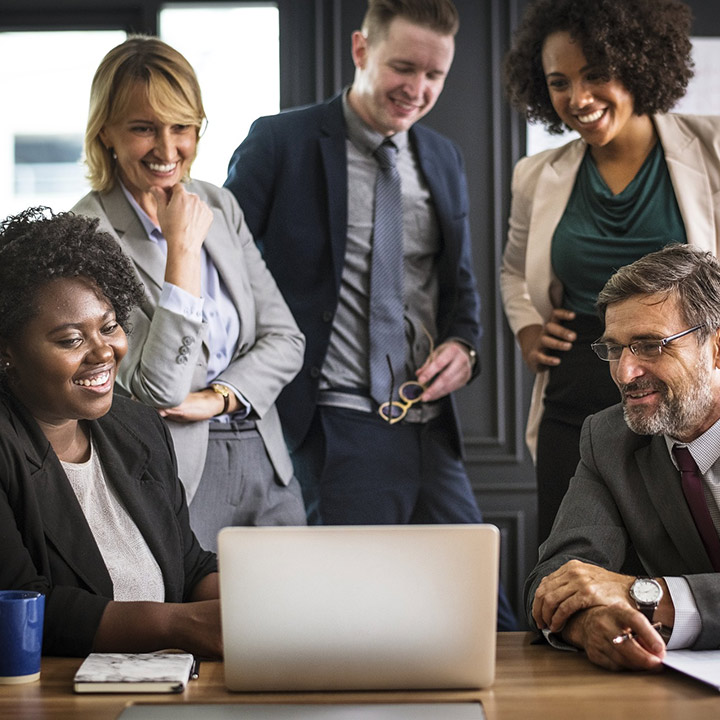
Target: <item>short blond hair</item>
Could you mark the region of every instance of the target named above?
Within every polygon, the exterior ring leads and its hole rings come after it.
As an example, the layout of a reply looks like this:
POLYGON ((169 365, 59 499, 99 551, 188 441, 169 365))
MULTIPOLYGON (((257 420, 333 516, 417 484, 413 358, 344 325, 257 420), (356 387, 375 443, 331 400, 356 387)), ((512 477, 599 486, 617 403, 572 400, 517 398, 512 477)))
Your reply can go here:
POLYGON ((117 122, 125 111, 131 94, 138 84, 145 85, 148 101, 153 110, 163 122, 195 126, 199 138, 201 128, 206 118, 199 84, 193 68, 183 55, 156 37, 135 35, 111 50, 102 60, 92 81, 88 119, 84 147, 89 181, 94 191, 107 192, 114 186, 116 175, 116 162, 111 148, 106 148, 100 137, 102 128, 117 122))
POLYGON ((368 8, 363 21, 362 30, 371 45, 380 40, 386 38, 390 25, 395 18, 401 17, 410 22, 427 28, 443 36, 455 36, 459 28, 459 18, 457 10, 452 0, 368 0, 368 8))

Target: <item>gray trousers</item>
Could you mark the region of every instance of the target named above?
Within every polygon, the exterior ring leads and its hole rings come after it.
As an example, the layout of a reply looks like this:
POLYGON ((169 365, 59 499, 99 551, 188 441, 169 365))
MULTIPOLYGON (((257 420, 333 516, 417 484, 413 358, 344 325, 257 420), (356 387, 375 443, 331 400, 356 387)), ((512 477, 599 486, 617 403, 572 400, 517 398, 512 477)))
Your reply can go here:
POLYGON ((226 423, 212 422, 210 432, 207 455, 202 477, 197 491, 189 507, 190 523, 202 547, 217 552, 217 534, 222 527, 232 526, 306 525, 306 516, 299 482, 293 477, 287 487, 280 482, 269 459, 262 439, 255 428, 246 429, 247 423, 226 423))

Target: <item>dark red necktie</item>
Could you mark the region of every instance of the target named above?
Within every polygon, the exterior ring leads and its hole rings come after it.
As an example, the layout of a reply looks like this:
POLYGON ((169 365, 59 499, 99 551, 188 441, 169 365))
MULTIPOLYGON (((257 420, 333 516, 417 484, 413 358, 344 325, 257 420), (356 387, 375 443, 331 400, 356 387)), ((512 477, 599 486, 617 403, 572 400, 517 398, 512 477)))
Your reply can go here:
POLYGON ((672 449, 681 472, 682 489, 691 512, 696 526, 710 559, 714 569, 720 572, 720 539, 709 512, 703 489, 703 481, 698 467, 689 450, 685 447, 675 445, 672 449))

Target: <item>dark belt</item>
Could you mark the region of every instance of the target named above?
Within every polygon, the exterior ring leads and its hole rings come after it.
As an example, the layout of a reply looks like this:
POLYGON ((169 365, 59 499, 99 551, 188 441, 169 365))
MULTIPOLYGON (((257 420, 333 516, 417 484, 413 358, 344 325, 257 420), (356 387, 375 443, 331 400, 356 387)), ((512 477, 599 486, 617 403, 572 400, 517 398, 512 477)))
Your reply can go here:
MULTIPOLYGON (((367 396, 335 390, 320 390, 318 397, 317 404, 322 406, 337 407, 353 410, 370 414, 377 413, 379 406, 373 399, 367 396)), ((442 407, 438 402, 432 403, 418 403, 409 408, 402 422, 417 423, 425 423, 438 417, 442 412, 442 407)))
POLYGON ((257 429, 256 420, 242 419, 240 420, 234 420, 224 421, 210 420, 210 431, 228 431, 241 432, 255 430, 257 429))

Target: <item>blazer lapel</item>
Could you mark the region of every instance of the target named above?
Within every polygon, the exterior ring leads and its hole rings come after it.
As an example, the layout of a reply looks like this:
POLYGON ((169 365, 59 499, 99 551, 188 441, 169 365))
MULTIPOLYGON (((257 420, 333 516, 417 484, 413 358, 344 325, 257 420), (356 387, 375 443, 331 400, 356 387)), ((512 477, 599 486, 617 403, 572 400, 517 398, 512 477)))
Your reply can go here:
MULTIPOLYGON (((451 194, 451 190, 445 181, 446 175, 439 171, 435 153, 432 144, 425 142, 423 135, 414 127, 409 130, 409 138, 415 150, 421 171, 430 191, 431 196, 440 230, 443 243, 443 266, 455 269, 459 261, 460 245, 456 242, 447 242, 457 237, 457 233, 447 226, 448 221, 457 216, 457 209, 453 210, 451 194)), ((460 199, 454 198, 459 205, 460 199)))
POLYGON ((679 475, 668 454, 664 436, 655 436, 649 444, 637 450, 636 459, 649 496, 662 525, 667 531, 679 554, 687 565, 690 573, 714 572, 713 568, 689 510, 682 491, 679 475))
MULTIPOLYGON (((228 238, 223 228, 225 221, 220 210, 213 209, 214 219, 203 245, 224 283, 241 319, 241 326, 246 325, 242 321, 243 308, 247 306, 248 298, 252 296, 252 291, 247 273, 238 270, 237 263, 243 261, 228 238)), ((190 185, 187 191, 194 192, 198 191, 190 185)))
POLYGON ((680 211, 683 218, 688 243, 707 251, 715 252, 715 233, 712 191, 702 152, 700 137, 685 132, 672 115, 657 115, 652 117, 663 148, 668 169, 680 211))
POLYGON ((346 143, 347 137, 342 106, 342 96, 338 95, 326 105, 325 114, 320 126, 319 149, 325 173, 329 233, 334 271, 335 287, 339 289, 343 270, 347 231, 347 156, 346 143))
POLYGON ((141 278, 146 285, 153 285, 147 289, 157 295, 161 291, 164 279, 166 260, 163 253, 156 243, 149 241, 143 226, 124 194, 121 188, 117 182, 113 189, 106 194, 100 196, 100 200, 106 215, 117 235, 125 246, 126 251, 132 258, 141 274, 141 278))
POLYGON ((553 306, 560 306, 561 297, 551 298, 552 288, 560 286, 553 274, 550 259, 551 255, 550 250, 554 232, 567 206, 587 145, 581 141, 576 141, 566 147, 553 162, 546 163, 541 171, 534 196, 531 218, 529 226, 532 230, 532 238, 528 238, 527 247, 526 268, 533 270, 527 274, 534 279, 529 284, 529 289, 533 302, 543 317, 549 317, 553 306))
POLYGON ((168 584, 174 576, 170 570, 178 548, 178 538, 171 532, 175 525, 174 517, 164 516, 166 505, 160 497, 156 497, 156 492, 162 492, 162 488, 146 474, 151 455, 150 449, 132 428, 124 426, 117 418, 112 417, 112 412, 93 424, 93 436, 107 480, 114 489, 147 543, 162 572, 166 588, 166 597, 181 596, 182 590, 168 588, 168 584))
POLYGON ((32 475, 36 490, 36 496, 46 536, 67 564, 87 585, 93 592, 106 597, 112 597, 112 582, 91 531, 61 464, 43 433, 32 418, 18 402, 12 401, 16 415, 23 421, 16 426, 18 437, 23 446, 29 467, 33 468, 32 475))

